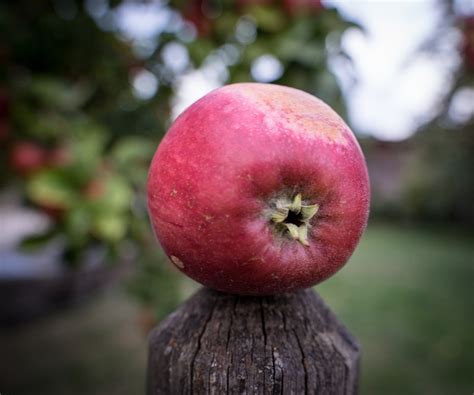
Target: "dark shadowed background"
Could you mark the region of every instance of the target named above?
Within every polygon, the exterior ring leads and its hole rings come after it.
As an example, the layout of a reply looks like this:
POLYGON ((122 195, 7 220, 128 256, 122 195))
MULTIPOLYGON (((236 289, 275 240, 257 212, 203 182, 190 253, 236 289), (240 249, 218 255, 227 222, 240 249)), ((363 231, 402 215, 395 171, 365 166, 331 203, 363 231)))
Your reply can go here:
POLYGON ((474 389, 474 296, 474 5, 471 0, 457 1, 428 0, 414 2, 394 1, 243 0, 139 1, 78 0, 34 1, 19 0, 0 3, 0 393, 7 395, 30 394, 139 394, 144 392, 147 336, 150 329, 196 289, 198 285, 175 272, 156 244, 148 223, 144 190, 148 166, 155 149, 171 121, 190 104, 209 91, 224 84, 242 81, 271 82, 301 88, 325 100, 346 119, 357 135, 366 157, 371 178, 373 201, 369 227, 352 259, 341 272, 315 288, 363 345, 361 394, 470 394, 474 389))

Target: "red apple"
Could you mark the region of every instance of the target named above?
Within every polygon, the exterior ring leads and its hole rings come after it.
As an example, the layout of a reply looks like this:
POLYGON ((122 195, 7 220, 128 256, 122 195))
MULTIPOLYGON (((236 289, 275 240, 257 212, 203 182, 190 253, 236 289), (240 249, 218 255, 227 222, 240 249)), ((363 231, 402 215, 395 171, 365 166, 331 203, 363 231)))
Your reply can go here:
POLYGON ((47 153, 42 147, 35 143, 27 141, 17 142, 11 149, 10 152, 9 162, 12 169, 23 175, 29 175, 45 167, 47 163, 47 153))
POLYGON ((245 83, 230 85, 214 91, 191 106, 175 121, 158 148, 151 165, 148 182, 148 202, 151 221, 157 237, 173 263, 187 275, 205 285, 225 292, 256 295, 281 293, 311 286, 329 277, 344 265, 353 252, 366 225, 369 203, 369 185, 365 160, 356 139, 346 124, 331 108, 317 98, 296 89, 268 84, 245 83))

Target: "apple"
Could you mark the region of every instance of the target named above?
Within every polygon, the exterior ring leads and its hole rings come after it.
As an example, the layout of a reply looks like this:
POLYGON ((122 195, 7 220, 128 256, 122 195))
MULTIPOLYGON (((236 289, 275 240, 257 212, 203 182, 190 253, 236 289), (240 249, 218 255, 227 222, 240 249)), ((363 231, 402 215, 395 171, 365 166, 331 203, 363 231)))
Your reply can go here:
POLYGON ((365 160, 356 139, 344 121, 326 104, 312 95, 292 88, 270 84, 243 83, 225 86, 210 93, 189 107, 173 124, 159 146, 150 167, 147 189, 150 218, 156 235, 165 251, 177 268, 200 283, 220 291, 239 294, 264 295, 288 292, 312 286, 328 278, 344 265, 354 250, 366 225, 369 205, 369 184, 365 160))
POLYGON ((9 158, 10 167, 15 171, 23 175, 29 175, 45 167, 47 163, 47 154, 44 148, 34 142, 26 141, 20 141, 11 147, 9 158))

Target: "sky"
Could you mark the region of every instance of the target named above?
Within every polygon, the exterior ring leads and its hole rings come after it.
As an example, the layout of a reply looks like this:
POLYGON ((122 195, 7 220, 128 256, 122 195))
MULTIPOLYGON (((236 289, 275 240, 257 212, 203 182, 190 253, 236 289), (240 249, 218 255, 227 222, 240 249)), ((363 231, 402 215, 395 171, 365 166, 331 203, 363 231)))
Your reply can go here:
MULTIPOLYGON (((326 6, 335 6, 344 18, 355 21, 363 27, 363 31, 353 28, 348 30, 343 37, 343 48, 352 57, 357 83, 353 81, 337 61, 331 62, 331 67, 341 83, 347 102, 349 123, 358 134, 373 136, 383 140, 402 140, 412 135, 420 124, 430 118, 450 83, 452 72, 460 62, 456 49, 459 38, 456 32, 445 32, 438 42, 445 44, 445 50, 436 56, 432 53, 420 54, 417 50, 430 38, 442 17, 438 0, 354 0, 325 0, 326 6)), ((188 73, 177 83, 173 114, 174 118, 196 100, 211 90, 221 85, 226 71, 218 68, 216 63, 209 62, 202 68, 188 73)), ((139 38, 143 43, 148 37, 158 34, 165 29, 166 9, 156 5, 130 6, 122 7, 118 16, 119 25, 126 38, 139 38)), ((153 81, 153 74, 137 75, 133 83, 136 95, 145 99, 160 87, 158 81, 153 81)), ((252 71, 252 75, 265 79, 265 75, 282 73, 278 61, 268 57, 258 61, 252 71)), ((180 53, 184 56, 182 48, 169 48, 170 61, 179 66, 180 53)), ((473 96, 465 95, 468 99, 473 96)))
MULTIPOLYGON (((442 16, 438 1, 333 1, 345 18, 359 22, 364 28, 365 32, 351 28, 343 37, 343 47, 353 59, 358 82, 353 88, 341 78, 346 94, 350 123, 360 133, 371 135, 384 140, 400 140, 410 136, 422 121, 429 119, 449 85, 452 71, 460 62, 456 49, 459 38, 455 32, 447 32, 442 38, 449 48, 440 55, 436 56, 432 53, 421 54, 416 50, 433 36, 433 32, 441 21, 442 16)), ((334 69, 338 75, 338 67, 334 69)))

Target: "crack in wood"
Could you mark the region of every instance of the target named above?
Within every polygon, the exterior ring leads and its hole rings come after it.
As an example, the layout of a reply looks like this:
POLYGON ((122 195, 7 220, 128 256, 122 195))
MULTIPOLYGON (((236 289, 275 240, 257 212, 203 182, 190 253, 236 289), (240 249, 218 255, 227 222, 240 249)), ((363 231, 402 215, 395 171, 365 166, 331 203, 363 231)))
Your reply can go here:
POLYGON ((302 364, 304 371, 304 393, 307 394, 308 392, 308 374, 307 370, 306 363, 305 353, 298 335, 296 331, 294 330, 293 330, 298 346, 299 349, 301 353, 301 358, 302 364))
POLYGON ((195 362, 200 350, 201 350, 201 340, 205 332, 208 325, 212 318, 216 304, 218 299, 216 297, 214 301, 214 302, 211 309, 210 309, 208 317, 205 322, 200 333, 199 334, 197 340, 197 347, 195 352, 193 356, 192 357, 190 365, 190 394, 192 395, 194 392, 193 384, 194 382, 194 368, 195 362))

